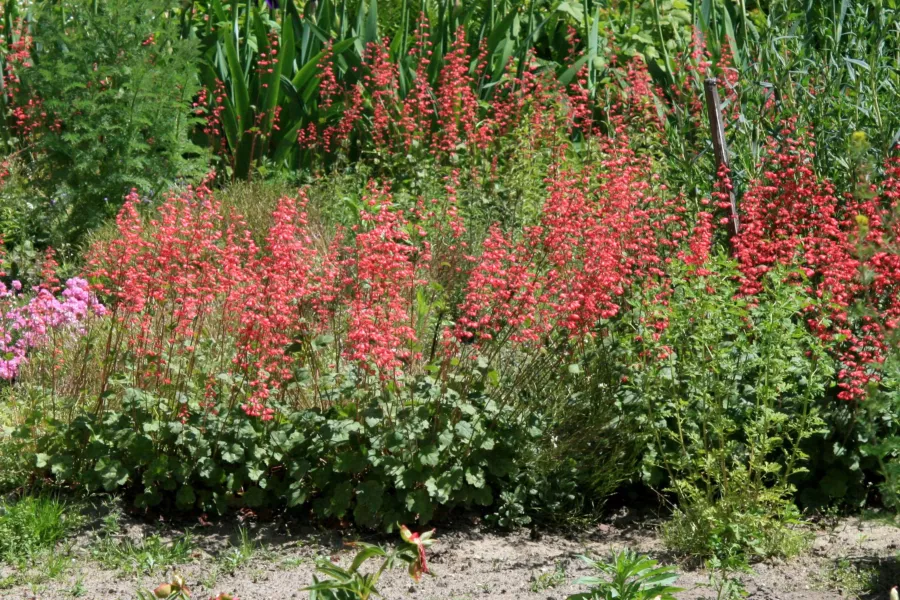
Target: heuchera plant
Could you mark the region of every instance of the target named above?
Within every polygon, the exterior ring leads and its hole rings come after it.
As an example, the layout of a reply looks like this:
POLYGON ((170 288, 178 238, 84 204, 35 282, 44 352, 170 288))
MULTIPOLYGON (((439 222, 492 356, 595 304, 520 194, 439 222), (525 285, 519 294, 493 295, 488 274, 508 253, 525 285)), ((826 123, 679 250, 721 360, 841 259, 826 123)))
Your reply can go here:
POLYGON ((871 184, 868 196, 840 198, 831 183, 818 179, 812 167, 813 153, 790 122, 782 130, 783 140, 770 142, 762 176, 752 182, 741 201, 742 223, 740 235, 735 238, 735 252, 743 272, 742 293, 751 297, 759 292, 762 276, 778 265, 798 266, 805 273, 806 292, 823 301, 824 310, 810 312, 807 316, 808 326, 829 348, 842 365, 838 376, 839 398, 848 401, 865 399, 870 381, 875 384, 880 378, 879 371, 889 349, 888 339, 900 324, 900 257, 896 250, 900 232, 900 191, 900 164, 896 158, 888 161, 881 185, 871 184))

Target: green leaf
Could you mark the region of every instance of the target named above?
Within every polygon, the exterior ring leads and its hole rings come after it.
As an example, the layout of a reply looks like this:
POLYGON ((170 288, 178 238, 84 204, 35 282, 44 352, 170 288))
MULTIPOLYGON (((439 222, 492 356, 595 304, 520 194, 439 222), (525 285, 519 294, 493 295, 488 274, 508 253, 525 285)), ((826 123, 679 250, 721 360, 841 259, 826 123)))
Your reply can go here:
POLYGON ((120 461, 109 459, 104 457, 99 460, 94 470, 99 475, 102 486, 107 491, 112 491, 125 484, 128 479, 129 474, 120 461))
POLYGON ((335 456, 334 468, 336 471, 354 474, 362 472, 366 467, 368 463, 365 455, 361 452, 352 448, 351 450, 340 452, 335 456))
POLYGON ((423 523, 429 521, 433 514, 434 505, 432 503, 428 493, 423 489, 418 489, 413 491, 406 496, 406 506, 408 511, 418 516, 418 520, 423 523))
POLYGON ((73 468, 74 462, 72 457, 68 455, 55 455, 50 462, 52 474, 63 481, 68 480, 74 475, 73 468))
POLYGON ((484 472, 480 468, 474 467, 469 467, 465 473, 465 479, 467 483, 477 488, 482 488, 485 484, 484 472))
POLYGON ((176 503, 179 508, 189 508, 193 506, 196 500, 196 496, 192 486, 188 485, 184 485, 179 490, 176 496, 176 503))
POLYGON ((558 80, 562 86, 569 86, 571 83, 584 65, 586 63, 595 57, 591 54, 585 54, 579 58, 576 62, 561 75, 558 80))
POLYGON ((422 465, 433 466, 438 466, 440 459, 440 450, 433 446, 426 446, 421 448, 418 454, 418 458, 422 465))
POLYGON ((287 497, 287 503, 289 507, 294 507, 299 506, 305 503, 308 497, 306 484, 301 481, 294 481, 289 487, 287 497))
POLYGON ((484 506, 490 506, 493 502, 493 496, 489 486, 485 486, 478 488, 469 488, 469 492, 472 499, 478 504, 484 506))
POLYGON ((227 446, 221 455, 224 461, 235 464, 241 461, 244 455, 244 449, 238 444, 234 443, 227 446))
POLYGON ((255 486, 247 490, 242 496, 242 499, 246 507, 258 507, 263 505, 265 501, 265 494, 264 490, 255 486))
POLYGON ((248 468, 248 476, 251 481, 255 482, 259 482, 261 478, 262 478, 266 471, 265 469, 258 466, 252 466, 248 468))
POLYGON ((350 481, 344 481, 335 486, 331 493, 328 503, 327 511, 329 515, 338 518, 343 517, 349 507, 353 494, 353 489, 350 481))
POLYGON ((457 435, 464 440, 469 440, 472 436, 474 432, 472 424, 467 421, 461 421, 456 424, 455 429, 457 435))
POLYGON ((233 36, 225 34, 225 52, 229 73, 229 83, 232 87, 235 106, 240 126, 246 127, 250 120, 250 104, 248 87, 244 77, 244 72, 239 62, 233 36))
POLYGON ((584 19, 584 14, 582 6, 579 4, 571 3, 565 0, 557 6, 557 11, 567 14, 573 18, 577 23, 582 24, 584 19))
POLYGON ((367 480, 359 485, 356 494, 356 506, 354 510, 354 515, 358 523, 365 526, 373 526, 377 525, 377 515, 382 506, 385 489, 383 484, 376 480, 367 480))
POLYGON ((367 19, 364 37, 366 48, 369 44, 379 42, 378 29, 378 5, 377 0, 369 0, 367 19))

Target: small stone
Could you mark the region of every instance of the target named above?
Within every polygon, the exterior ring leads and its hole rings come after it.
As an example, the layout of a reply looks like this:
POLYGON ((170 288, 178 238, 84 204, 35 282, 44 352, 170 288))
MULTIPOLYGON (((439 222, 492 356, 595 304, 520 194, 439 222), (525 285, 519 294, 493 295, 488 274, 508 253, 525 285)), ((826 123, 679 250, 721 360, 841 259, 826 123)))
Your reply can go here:
POLYGON ((829 545, 827 538, 820 537, 813 542, 811 550, 817 554, 823 554, 826 552, 829 545))

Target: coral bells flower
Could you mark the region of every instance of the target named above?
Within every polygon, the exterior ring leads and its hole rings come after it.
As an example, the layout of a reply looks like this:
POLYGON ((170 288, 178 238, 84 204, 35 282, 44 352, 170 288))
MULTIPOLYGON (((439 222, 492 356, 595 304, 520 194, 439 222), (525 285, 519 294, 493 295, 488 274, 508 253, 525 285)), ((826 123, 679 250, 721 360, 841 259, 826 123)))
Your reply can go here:
POLYGON ((421 575, 430 573, 427 566, 425 548, 429 547, 435 542, 432 538, 435 532, 434 528, 433 530, 421 534, 412 532, 404 524, 400 528, 401 537, 405 543, 414 545, 418 553, 416 559, 410 564, 409 573, 416 582, 420 581, 421 575))
POLYGON ((433 149, 435 153, 450 153, 456 150, 457 145, 471 138, 476 129, 478 110, 478 99, 473 89, 473 79, 469 72, 468 46, 464 28, 460 27, 455 34, 455 38, 450 51, 445 57, 445 64, 440 75, 440 81, 437 91, 437 110, 439 136, 433 149))
POLYGON ((290 377, 291 357, 283 351, 295 336, 308 333, 304 318, 317 294, 317 289, 310 277, 317 254, 307 228, 307 216, 303 210, 306 203, 305 195, 301 192, 299 203, 296 198, 287 197, 281 198, 273 215, 273 223, 266 240, 266 252, 261 258, 249 261, 245 266, 246 284, 241 303, 237 364, 254 374, 251 384, 254 394, 250 404, 245 407, 248 414, 266 417, 272 414, 262 411, 262 403, 273 388, 277 389, 281 381, 290 377), (256 272, 256 277, 248 276, 256 272))
POLYGON ((349 263, 348 282, 352 290, 349 308, 348 357, 365 367, 375 367, 384 379, 412 356, 411 346, 417 341, 411 313, 415 288, 426 283, 418 275, 417 263, 426 263, 430 258, 427 251, 417 247, 410 236, 408 223, 402 213, 391 210, 391 198, 388 192, 370 185, 367 203, 373 212, 366 212, 361 215, 363 222, 369 229, 357 235, 355 249, 349 263))
POLYGON ((470 276, 466 298, 460 308, 461 314, 457 321, 455 335, 460 341, 492 341, 506 327, 511 331, 510 339, 515 342, 538 342, 545 329, 547 321, 543 319, 541 299, 546 280, 533 263, 534 249, 523 243, 513 243, 498 227, 494 226, 490 230, 478 262, 470 276))
POLYGON ((802 146, 803 140, 792 137, 793 126, 788 122, 783 129, 784 141, 770 143, 763 176, 749 185, 741 203, 742 223, 740 235, 735 238, 735 249, 743 275, 742 292, 752 296, 762 289, 762 276, 776 265, 794 266, 801 270, 805 278, 800 282, 819 303, 807 316, 808 327, 824 342, 842 365, 838 375, 839 399, 857 400, 865 397, 869 382, 878 380, 878 371, 888 351, 886 334, 896 327, 898 280, 896 253, 890 250, 898 236, 883 226, 897 207, 895 192, 898 169, 889 163, 883 185, 883 199, 863 200, 838 197, 831 182, 820 180, 813 171, 813 153, 802 146), (869 314, 857 316, 861 304, 869 314), (863 272, 874 274, 871 278, 860 277, 863 272))

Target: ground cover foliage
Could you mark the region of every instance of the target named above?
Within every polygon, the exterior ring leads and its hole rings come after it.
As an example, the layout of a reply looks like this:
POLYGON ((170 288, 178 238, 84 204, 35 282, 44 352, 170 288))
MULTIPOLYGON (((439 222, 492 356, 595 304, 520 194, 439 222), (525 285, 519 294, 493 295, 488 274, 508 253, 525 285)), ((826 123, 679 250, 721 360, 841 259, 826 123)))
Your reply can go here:
POLYGON ((0 484, 122 493, 143 510, 285 510, 324 522, 390 530, 402 522, 423 524, 468 509, 501 527, 560 522, 598 512, 612 493, 635 489, 672 510, 664 535, 674 549, 728 566, 802 549, 801 511, 900 506, 897 328, 900 323, 898 46, 900 23, 895 2, 603 2, 222 1, 128 3, 119 1, 9 2, 3 8, 4 160, 0 230, 4 242, 0 291, 0 374, 3 398, 0 484), (716 167, 709 139, 703 85, 717 76, 731 157, 730 169, 716 167), (736 233, 728 194, 736 194, 740 227, 736 233))

